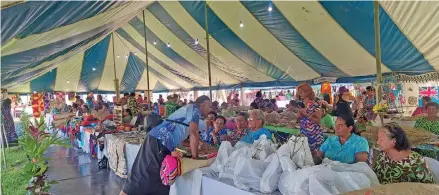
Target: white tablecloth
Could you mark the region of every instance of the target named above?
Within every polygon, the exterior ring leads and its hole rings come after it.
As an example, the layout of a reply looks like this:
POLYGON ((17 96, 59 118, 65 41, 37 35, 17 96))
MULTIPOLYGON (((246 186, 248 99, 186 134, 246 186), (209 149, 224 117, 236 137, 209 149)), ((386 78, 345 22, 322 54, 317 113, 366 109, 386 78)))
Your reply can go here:
MULTIPOLYGON (((176 182, 171 186, 170 191, 170 195, 184 195, 188 194, 193 195, 233 195, 237 194, 242 195, 262 195, 262 193, 254 191, 247 191, 239 189, 234 186, 233 180, 229 179, 219 179, 218 174, 213 172, 209 167, 204 167, 206 168, 197 169, 177 178, 176 182)), ((277 195, 281 195, 280 191, 276 191, 270 194, 277 195)))

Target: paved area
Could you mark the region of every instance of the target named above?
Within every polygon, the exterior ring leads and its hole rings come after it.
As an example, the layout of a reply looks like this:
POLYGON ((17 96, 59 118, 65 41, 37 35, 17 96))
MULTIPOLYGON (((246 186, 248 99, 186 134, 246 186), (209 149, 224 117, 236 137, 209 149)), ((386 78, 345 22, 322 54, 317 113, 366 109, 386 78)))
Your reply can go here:
POLYGON ((49 162, 49 169, 47 173, 49 180, 57 180, 59 183, 53 186, 50 191, 54 195, 67 195, 71 194, 80 195, 118 195, 123 185, 125 180, 117 176, 109 169, 98 169, 97 166, 98 161, 97 158, 93 158, 88 154, 83 153, 81 150, 76 150, 72 148, 56 147, 51 147, 45 155, 51 159, 49 162))

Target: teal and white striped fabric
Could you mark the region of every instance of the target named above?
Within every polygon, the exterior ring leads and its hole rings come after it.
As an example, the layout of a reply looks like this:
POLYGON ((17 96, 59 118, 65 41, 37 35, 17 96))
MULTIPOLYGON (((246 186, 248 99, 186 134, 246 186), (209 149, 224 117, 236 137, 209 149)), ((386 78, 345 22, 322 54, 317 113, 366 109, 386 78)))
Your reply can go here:
MULTIPOLYGON (((144 32, 146 27, 150 87, 156 91, 183 89, 202 89, 208 86, 207 51, 205 36, 205 2, 193 1, 169 2, 108 2, 25 2, 12 4, 2 3, 2 24, 1 85, 13 92, 51 91, 102 92, 114 92, 114 57, 116 70, 122 91, 147 90, 147 80, 144 32), (145 8, 145 24, 142 12, 145 8)), ((298 2, 278 1, 208 1, 207 13, 209 26, 212 78, 213 86, 218 88, 238 85, 251 87, 288 86, 322 77, 336 77, 338 82, 352 82, 372 79, 376 73, 375 58, 373 3, 364 1, 349 2, 313 1, 298 2)), ((439 71, 439 3, 432 1, 403 2, 383 1, 380 5, 382 68, 384 73, 395 72, 409 74, 419 74, 439 71)))

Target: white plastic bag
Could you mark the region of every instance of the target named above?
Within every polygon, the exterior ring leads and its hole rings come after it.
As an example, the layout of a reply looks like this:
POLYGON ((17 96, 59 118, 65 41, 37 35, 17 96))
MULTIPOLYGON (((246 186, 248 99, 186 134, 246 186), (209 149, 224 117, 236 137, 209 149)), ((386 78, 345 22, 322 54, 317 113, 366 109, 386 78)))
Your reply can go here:
POLYGON ((235 149, 233 147, 230 142, 226 141, 222 141, 224 142, 221 142, 220 148, 219 148, 215 162, 211 164, 210 168, 216 172, 222 172, 224 171, 224 167, 226 164, 228 159, 231 154, 235 149))
POLYGON ((309 194, 312 195, 339 194, 371 187, 370 181, 364 173, 354 172, 336 172, 327 167, 324 167, 310 174, 309 179, 309 194))
POLYGON ((234 179, 234 175, 235 169, 238 159, 239 156, 245 156, 249 158, 251 158, 251 148, 249 147, 243 147, 239 149, 232 152, 230 156, 228 157, 223 169, 219 173, 219 178, 225 178, 234 179))
POLYGON ((294 167, 301 168, 315 165, 312 157, 308 142, 306 137, 298 137, 292 136, 288 141, 288 142, 281 146, 276 152, 280 157, 283 170, 287 169, 291 169, 291 165, 288 165, 289 168, 285 167, 287 166, 286 162, 290 163, 288 162, 287 158, 288 158, 294 163, 294 167))
POLYGON ((251 158, 251 157, 243 155, 244 156, 239 156, 236 165, 234 175, 234 183, 237 188, 244 190, 248 190, 252 189, 260 191, 260 186, 261 178, 269 163, 270 162, 266 162, 263 160, 256 160, 251 158))
POLYGON ((261 178, 260 183, 260 191, 263 193, 271 193, 277 190, 278 188, 278 181, 282 173, 282 167, 281 167, 278 155, 276 153, 272 154, 263 161, 268 162, 270 162, 269 163, 261 178))
POLYGON ((266 135, 261 135, 258 140, 255 140, 251 148, 252 148, 252 158, 258 160, 263 160, 267 158, 268 156, 276 151, 276 146, 269 140, 268 140, 266 135))
POLYGON ((278 187, 280 192, 284 195, 308 195, 309 193, 309 187, 308 180, 309 176, 311 173, 320 169, 320 166, 315 166, 311 167, 307 167, 293 172, 288 171, 284 171, 281 176, 278 183, 278 187))

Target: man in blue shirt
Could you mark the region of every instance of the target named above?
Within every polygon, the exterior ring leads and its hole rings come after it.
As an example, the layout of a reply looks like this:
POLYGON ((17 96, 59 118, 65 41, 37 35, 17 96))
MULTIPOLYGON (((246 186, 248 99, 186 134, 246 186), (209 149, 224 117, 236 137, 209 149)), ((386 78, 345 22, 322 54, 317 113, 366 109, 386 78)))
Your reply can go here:
POLYGON ((211 104, 210 99, 206 96, 199 96, 194 104, 190 104, 183 107, 173 113, 164 121, 159 125, 153 128, 147 135, 137 155, 131 171, 121 192, 120 195, 148 195, 152 194, 156 195, 169 194, 169 186, 164 186, 161 181, 160 176, 160 168, 164 158, 168 155, 189 136, 190 140, 191 151, 193 158, 197 157, 199 138, 199 129, 198 127, 200 116, 206 117, 211 110, 211 104))
POLYGON ((250 111, 250 116, 248 120, 249 128, 253 131, 251 131, 243 137, 240 141, 242 141, 251 144, 256 140, 258 140, 261 135, 266 135, 268 139, 272 139, 272 135, 271 132, 263 127, 265 119, 264 115, 262 111, 258 109, 255 109, 250 111))

